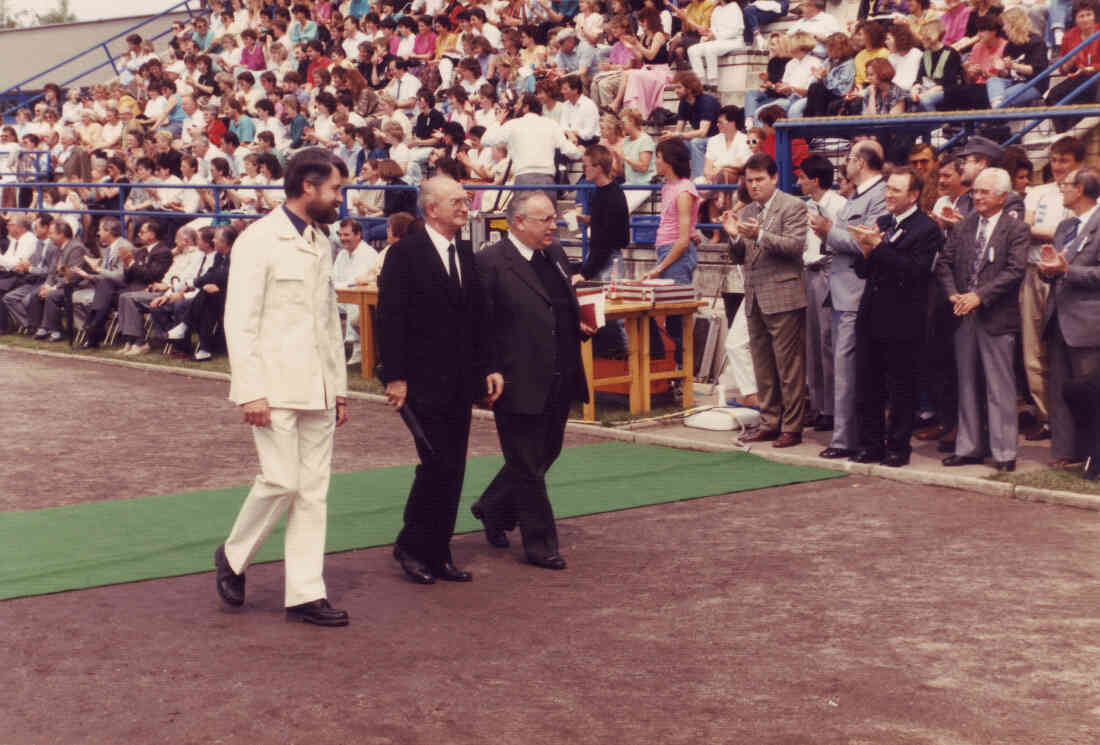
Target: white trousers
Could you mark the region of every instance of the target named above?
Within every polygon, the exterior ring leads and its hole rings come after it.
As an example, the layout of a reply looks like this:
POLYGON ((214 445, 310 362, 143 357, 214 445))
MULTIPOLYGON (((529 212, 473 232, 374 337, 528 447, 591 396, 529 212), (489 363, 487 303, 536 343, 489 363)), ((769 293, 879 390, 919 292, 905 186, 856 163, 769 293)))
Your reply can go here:
POLYGON ((712 82, 717 83, 719 75, 718 58, 743 46, 742 40, 735 38, 700 42, 688 47, 687 54, 691 68, 700 78, 704 83, 712 82), (708 76, 707 67, 711 72, 708 76))
POLYGON ((335 410, 296 410, 275 408, 271 410, 271 426, 252 428, 260 463, 260 472, 243 504, 225 545, 227 559, 235 572, 243 573, 283 514, 287 514, 285 541, 285 605, 289 607, 327 597, 322 575, 327 523, 327 493, 330 479, 335 419, 335 410))
POLYGON ((728 365, 723 375, 728 391, 730 382, 734 384, 740 396, 744 397, 758 392, 756 379, 752 361, 745 307, 746 303, 742 302, 738 307, 724 342, 728 365), (732 382, 727 377, 727 373, 732 377, 732 382))

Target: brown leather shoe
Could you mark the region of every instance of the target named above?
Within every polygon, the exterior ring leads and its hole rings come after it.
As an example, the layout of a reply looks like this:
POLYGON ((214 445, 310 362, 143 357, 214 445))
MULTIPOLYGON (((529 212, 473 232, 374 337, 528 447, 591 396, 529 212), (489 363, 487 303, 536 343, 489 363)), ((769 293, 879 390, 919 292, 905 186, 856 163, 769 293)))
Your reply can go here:
POLYGON ((788 432, 784 432, 773 442, 772 447, 777 448, 785 448, 795 446, 801 444, 802 440, 802 436, 800 433, 788 432))
POLYGON ((772 430, 767 431, 758 429, 758 430, 742 436, 740 441, 747 443, 770 441, 775 440, 780 437, 780 433, 778 431, 772 430))

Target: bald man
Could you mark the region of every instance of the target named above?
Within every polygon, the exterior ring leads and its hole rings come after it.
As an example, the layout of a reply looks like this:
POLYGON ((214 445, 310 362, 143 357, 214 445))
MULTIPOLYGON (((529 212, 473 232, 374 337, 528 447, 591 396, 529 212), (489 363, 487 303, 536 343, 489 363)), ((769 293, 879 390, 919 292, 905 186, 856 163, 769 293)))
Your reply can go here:
POLYGON ((432 584, 437 579, 456 582, 470 581, 472 575, 455 567, 450 548, 463 481, 473 402, 499 393, 500 376, 490 376, 482 357, 480 318, 483 310, 483 295, 471 247, 458 237, 468 218, 469 198, 459 183, 443 175, 422 183, 418 205, 425 221, 425 229, 409 234, 388 251, 379 278, 379 345, 381 373, 390 405, 403 411, 413 433, 420 458, 404 514, 404 523, 393 552, 410 582, 432 584), (412 420, 418 424, 423 436, 418 438, 412 420))

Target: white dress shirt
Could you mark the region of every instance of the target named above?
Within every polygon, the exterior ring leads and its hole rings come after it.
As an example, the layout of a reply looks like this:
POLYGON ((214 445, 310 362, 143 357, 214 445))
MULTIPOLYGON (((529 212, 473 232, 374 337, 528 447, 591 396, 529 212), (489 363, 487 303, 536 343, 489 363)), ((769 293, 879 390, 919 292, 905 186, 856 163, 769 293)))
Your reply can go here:
MULTIPOLYGON (((450 275, 449 264, 449 247, 453 242, 445 237, 429 225, 425 225, 426 231, 436 250, 440 257, 445 273, 450 275)), ((462 274, 461 265, 456 252, 455 267, 457 272, 459 284, 462 284, 462 274)))
POLYGON ((10 269, 17 265, 21 259, 30 260, 36 251, 38 244, 38 240, 33 231, 28 230, 15 242, 14 246, 10 246, 7 252, 0 256, 0 268, 6 269, 10 269))
POLYGON ((575 133, 579 139, 586 140, 599 137, 599 109, 589 97, 581 95, 574 104, 567 101, 562 103, 563 113, 561 124, 565 131, 575 133))

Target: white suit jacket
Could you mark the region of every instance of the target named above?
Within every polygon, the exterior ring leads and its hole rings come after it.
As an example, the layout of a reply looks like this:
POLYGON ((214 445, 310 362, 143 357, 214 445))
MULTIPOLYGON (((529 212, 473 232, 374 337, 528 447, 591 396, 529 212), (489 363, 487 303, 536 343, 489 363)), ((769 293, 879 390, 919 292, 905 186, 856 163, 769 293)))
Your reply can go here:
POLYGON ((230 400, 239 405, 265 397, 271 407, 308 410, 326 409, 335 406, 335 396, 346 396, 347 384, 343 342, 332 276, 332 258, 327 239, 318 236, 318 244, 310 243, 298 232, 281 206, 248 227, 238 238, 232 249, 224 319, 231 369, 230 400))

